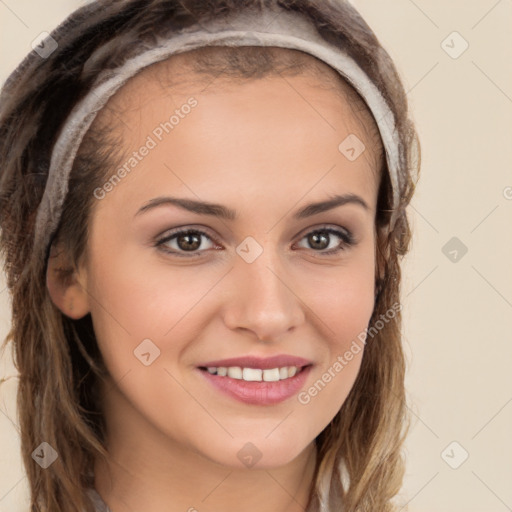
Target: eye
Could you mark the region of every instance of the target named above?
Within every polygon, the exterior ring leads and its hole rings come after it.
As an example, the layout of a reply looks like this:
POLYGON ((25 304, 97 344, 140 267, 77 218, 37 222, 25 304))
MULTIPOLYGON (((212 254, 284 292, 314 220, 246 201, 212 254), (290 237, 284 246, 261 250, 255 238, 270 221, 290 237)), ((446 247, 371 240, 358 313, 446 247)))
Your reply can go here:
POLYGON ((336 254, 356 244, 353 235, 347 230, 342 230, 329 227, 323 227, 318 229, 311 231, 304 236, 301 240, 305 240, 309 247, 305 248, 310 248, 323 255, 331 255, 336 254))
MULTIPOLYGON (((187 228, 188 229, 177 229, 172 231, 156 243, 156 247, 161 248, 163 251, 174 255, 188 257, 198 255, 196 254, 215 246, 213 239, 205 231, 187 228), (203 243, 204 239, 210 240, 210 247, 208 247, 208 243, 203 243)), ((219 249, 219 246, 214 247, 219 249)))
MULTIPOLYGON (((213 237, 203 230, 190 228, 177 228, 156 242, 155 246, 165 252, 174 255, 181 257, 187 257, 200 256, 201 253, 209 249, 221 249, 222 247, 216 243, 213 237), (207 243, 203 243, 206 239, 207 243)), ((356 243, 352 234, 348 231, 330 227, 321 227, 307 233, 301 240, 305 240, 309 247, 304 247, 315 251, 322 255, 333 255, 347 249, 356 243)))

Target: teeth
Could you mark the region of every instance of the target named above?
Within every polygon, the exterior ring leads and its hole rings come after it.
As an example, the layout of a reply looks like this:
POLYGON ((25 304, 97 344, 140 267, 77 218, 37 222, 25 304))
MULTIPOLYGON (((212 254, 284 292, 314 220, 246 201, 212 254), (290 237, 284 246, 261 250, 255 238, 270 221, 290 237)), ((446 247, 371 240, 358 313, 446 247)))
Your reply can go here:
POLYGON ((230 367, 227 370, 227 376, 235 379, 242 379, 243 377, 242 368, 238 367, 230 367))
POLYGON ((248 368, 244 368, 242 374, 242 376, 243 380, 248 381, 260 381, 262 380, 262 376, 263 370, 259 369, 248 368))
POLYGON ((267 369, 263 370, 263 380, 269 382, 280 381, 279 368, 275 368, 273 369, 267 369))
POLYGON ((227 376, 238 380, 242 380, 250 382, 257 381, 274 382, 287 379, 295 376, 301 369, 293 365, 288 367, 268 369, 245 368, 237 367, 207 367, 208 373, 220 376, 227 376))

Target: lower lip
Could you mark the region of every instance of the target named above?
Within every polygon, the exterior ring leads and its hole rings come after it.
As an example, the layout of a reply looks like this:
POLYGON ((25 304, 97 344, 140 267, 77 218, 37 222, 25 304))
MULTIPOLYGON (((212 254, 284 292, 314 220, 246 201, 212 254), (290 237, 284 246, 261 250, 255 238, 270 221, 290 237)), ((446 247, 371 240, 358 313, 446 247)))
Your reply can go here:
POLYGON ((244 380, 210 374, 208 371, 199 369, 200 373, 214 386, 221 391, 243 403, 258 405, 270 405, 278 403, 288 399, 297 394, 302 387, 310 372, 312 366, 307 366, 293 377, 275 382, 255 381, 248 382, 244 380))

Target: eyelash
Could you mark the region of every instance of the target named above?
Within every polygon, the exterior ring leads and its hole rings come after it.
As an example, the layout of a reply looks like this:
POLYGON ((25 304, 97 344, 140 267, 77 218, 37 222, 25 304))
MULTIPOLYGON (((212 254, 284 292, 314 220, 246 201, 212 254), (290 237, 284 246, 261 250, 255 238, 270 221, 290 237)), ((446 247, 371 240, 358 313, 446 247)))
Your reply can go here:
MULTIPOLYGON (((326 233, 339 237, 342 241, 338 247, 324 251, 316 251, 313 249, 310 250, 326 256, 336 255, 341 251, 343 251, 357 244, 351 232, 347 230, 344 231, 330 227, 320 227, 306 233, 300 240, 302 240, 308 236, 320 233, 326 233)), ((180 257, 195 257, 202 252, 200 251, 192 251, 188 254, 184 251, 179 251, 166 249, 163 245, 183 234, 195 234, 203 236, 218 244, 216 240, 206 232, 200 229, 190 228, 178 228, 169 233, 163 238, 157 241, 154 246, 166 253, 180 257)))

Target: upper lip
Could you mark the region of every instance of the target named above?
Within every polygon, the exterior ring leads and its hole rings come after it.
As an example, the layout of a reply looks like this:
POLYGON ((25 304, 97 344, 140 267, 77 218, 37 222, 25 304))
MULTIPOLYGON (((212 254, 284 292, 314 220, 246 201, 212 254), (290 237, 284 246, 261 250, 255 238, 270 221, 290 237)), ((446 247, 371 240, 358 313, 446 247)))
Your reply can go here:
POLYGON ((276 355, 269 357, 247 356, 211 361, 209 361, 199 365, 199 367, 241 367, 246 368, 269 369, 291 366, 303 367, 312 364, 312 362, 300 357, 289 355, 276 355))

